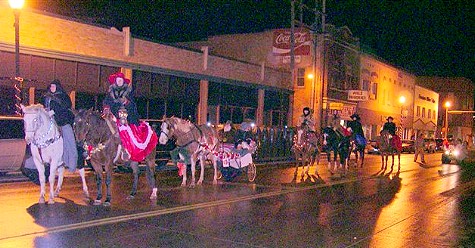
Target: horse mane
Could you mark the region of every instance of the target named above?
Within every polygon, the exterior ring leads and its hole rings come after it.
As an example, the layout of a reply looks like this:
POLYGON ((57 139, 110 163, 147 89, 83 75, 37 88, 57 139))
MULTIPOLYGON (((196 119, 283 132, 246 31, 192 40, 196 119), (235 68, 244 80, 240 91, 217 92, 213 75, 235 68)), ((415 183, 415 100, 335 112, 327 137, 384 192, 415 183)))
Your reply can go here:
POLYGON ((89 142, 95 143, 96 144, 104 142, 109 139, 112 134, 105 120, 102 116, 100 112, 96 111, 88 110, 81 109, 80 111, 79 109, 78 115, 83 116, 83 118, 87 118, 89 123, 89 131, 86 136, 86 140, 89 142))
POLYGON ((43 105, 41 104, 31 104, 33 105, 26 106, 23 108, 23 112, 28 114, 29 113, 35 113, 42 112, 47 113, 43 105))

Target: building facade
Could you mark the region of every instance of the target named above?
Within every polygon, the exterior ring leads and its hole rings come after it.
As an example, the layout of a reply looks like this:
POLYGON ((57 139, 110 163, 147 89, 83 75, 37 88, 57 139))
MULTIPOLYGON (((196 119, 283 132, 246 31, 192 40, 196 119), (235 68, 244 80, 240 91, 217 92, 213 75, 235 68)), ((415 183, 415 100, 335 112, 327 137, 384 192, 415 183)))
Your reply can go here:
POLYGON ((421 86, 439 93, 438 111, 437 128, 435 136, 439 138, 444 138, 446 130, 445 129, 445 121, 448 120, 448 138, 461 139, 473 144, 474 122, 473 118, 474 114, 474 106, 475 88, 472 81, 466 78, 454 77, 417 77, 417 84, 421 86), (446 110, 445 103, 450 102, 450 107, 446 110))
MULTIPOLYGON (((88 107, 101 108, 102 98, 108 87, 107 76, 121 70, 131 79, 133 83, 140 115, 144 118, 161 118, 164 114, 188 118, 201 124, 210 120, 223 123, 230 118, 237 123, 248 117, 263 125, 266 113, 276 110, 270 123, 276 122, 286 126, 287 112, 283 113, 282 109, 288 110, 292 93, 290 72, 262 65, 210 54, 205 46, 199 49, 189 49, 151 41, 133 36, 129 27, 120 31, 114 28, 88 24, 60 16, 51 15, 26 8, 22 10, 20 20, 20 76, 25 79, 22 83, 23 95, 30 103, 37 102, 42 92, 53 79, 59 79, 70 94, 77 108, 88 107)), ((0 36, 0 82, 2 93, 2 101, 12 102, 14 98, 13 86, 15 73, 15 35, 13 11, 6 2, 0 2, 0 25, 2 29, 0 36)), ((4 111, 8 114, 13 110, 10 104, 4 111)))
POLYGON ((426 137, 433 138, 437 138, 437 122, 439 114, 439 94, 432 90, 416 85, 415 87, 414 94, 413 123, 414 135, 416 138, 419 133, 423 133, 426 137))

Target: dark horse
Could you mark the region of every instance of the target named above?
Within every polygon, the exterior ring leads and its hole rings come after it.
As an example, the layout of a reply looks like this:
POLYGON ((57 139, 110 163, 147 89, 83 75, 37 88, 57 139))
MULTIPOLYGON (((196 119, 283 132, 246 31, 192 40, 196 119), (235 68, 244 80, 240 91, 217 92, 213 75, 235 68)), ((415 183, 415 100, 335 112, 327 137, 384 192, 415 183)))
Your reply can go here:
POLYGON ((355 167, 359 166, 358 165, 359 158, 361 158, 361 162, 360 166, 361 168, 363 167, 365 150, 366 146, 366 139, 362 136, 358 134, 354 135, 353 134, 350 141, 350 145, 351 151, 355 154, 356 162, 355 167))
POLYGON ((392 164, 391 169, 394 165, 394 155, 398 155, 398 169, 400 169, 400 156, 401 152, 400 143, 398 146, 398 142, 399 144, 401 140, 393 141, 394 137, 386 130, 382 130, 380 134, 380 138, 378 142, 378 147, 380 148, 380 152, 382 160, 382 165, 381 169, 383 170, 387 169, 388 159, 391 154, 392 160, 392 164))
MULTIPOLYGON (((302 166, 302 177, 304 177, 304 174, 308 174, 310 166, 317 162, 316 164, 318 165, 320 151, 318 146, 319 142, 317 135, 309 130, 307 126, 301 126, 296 129, 296 133, 293 138, 293 145, 291 149, 295 156, 296 162, 296 166, 295 170, 294 177, 297 177, 299 164, 302 166)), ((315 174, 317 174, 317 166, 315 169, 315 174)))
MULTIPOLYGON (((122 143, 118 133, 117 125, 113 122, 108 122, 103 118, 99 112, 90 110, 80 110, 75 114, 74 129, 75 136, 78 142, 84 144, 85 150, 89 153, 90 160, 95 172, 97 188, 97 197, 93 204, 100 205, 102 197, 102 189, 103 171, 105 168, 106 176, 106 198, 104 202, 104 206, 109 206, 111 199, 111 191, 110 187, 113 169, 113 164, 122 160, 121 162, 129 162, 127 154, 122 147, 122 143)), ((156 199, 157 195, 157 189, 155 181, 155 159, 156 151, 154 148, 151 153, 147 155, 145 159, 147 166, 147 177, 149 185, 152 189, 152 193, 149 199, 156 199)), ((139 171, 138 162, 130 161, 134 176, 134 180, 131 193, 129 197, 134 197, 137 191, 138 177, 139 171)))
POLYGON ((349 156, 350 152, 350 138, 341 134, 336 131, 331 127, 326 127, 322 129, 323 139, 323 149, 327 154, 328 168, 333 175, 335 167, 337 169, 344 169, 346 172, 347 166, 347 160, 349 156), (332 151, 334 156, 332 162, 331 155, 332 151), (339 161, 337 161, 337 157, 339 157, 339 161))

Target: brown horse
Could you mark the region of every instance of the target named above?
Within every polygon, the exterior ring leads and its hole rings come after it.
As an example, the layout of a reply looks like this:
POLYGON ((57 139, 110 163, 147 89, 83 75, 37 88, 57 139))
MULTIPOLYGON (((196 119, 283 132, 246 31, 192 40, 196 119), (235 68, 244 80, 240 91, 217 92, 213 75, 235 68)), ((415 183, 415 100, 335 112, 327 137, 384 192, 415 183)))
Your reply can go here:
MULTIPOLYGON (((220 146, 218 132, 213 128, 206 125, 197 125, 187 120, 181 119, 177 117, 172 117, 168 118, 165 118, 161 126, 161 132, 159 138, 160 144, 166 144, 170 138, 176 139, 176 145, 181 149, 186 150, 188 156, 190 156, 191 166, 191 174, 192 178, 190 187, 195 187, 195 177, 196 163, 199 158, 201 167, 200 177, 197 183, 198 185, 202 184, 204 177, 205 160, 210 158, 213 163, 214 173, 213 184, 217 184, 217 163, 215 154, 220 146)), ((187 183, 187 176, 184 172, 181 186, 184 187, 187 183)))
MULTIPOLYGON (((293 138, 293 145, 291 149, 295 156, 296 162, 296 166, 294 176, 296 178, 298 174, 298 169, 301 164, 302 168, 302 179, 304 176, 304 174, 308 174, 310 166, 317 162, 316 165, 318 165, 319 161, 319 157, 320 151, 318 147, 318 139, 316 133, 310 132, 308 128, 301 126, 297 128, 296 133, 293 138)), ((318 174, 316 166, 315 170, 315 174, 318 174)))
POLYGON ((394 155, 398 155, 398 167, 400 170, 400 161, 401 149, 397 148, 392 139, 393 139, 392 135, 386 130, 382 130, 380 134, 381 135, 378 142, 378 147, 379 147, 382 160, 382 165, 381 169, 383 170, 387 169, 388 158, 391 154, 392 160, 392 162, 391 169, 394 165, 394 155))
MULTIPOLYGON (((134 178, 132 190, 128 198, 133 198, 136 194, 137 190, 139 169, 138 162, 133 161, 129 161, 129 158, 122 147, 122 143, 118 133, 117 125, 113 122, 108 122, 103 118, 99 112, 90 110, 80 110, 75 114, 74 131, 77 141, 84 144, 85 149, 88 153, 90 160, 95 172, 97 188, 97 197, 93 205, 100 205, 102 198, 102 188, 103 174, 104 168, 106 173, 106 198, 103 205, 109 207, 111 199, 111 191, 110 187, 114 163, 123 162, 121 163, 130 162, 133 172, 134 178)), ((157 195, 157 189, 155 181, 155 159, 156 151, 154 148, 151 153, 147 155, 145 159, 147 166, 147 177, 149 185, 152 189, 152 193, 149 199, 156 199, 157 195)))

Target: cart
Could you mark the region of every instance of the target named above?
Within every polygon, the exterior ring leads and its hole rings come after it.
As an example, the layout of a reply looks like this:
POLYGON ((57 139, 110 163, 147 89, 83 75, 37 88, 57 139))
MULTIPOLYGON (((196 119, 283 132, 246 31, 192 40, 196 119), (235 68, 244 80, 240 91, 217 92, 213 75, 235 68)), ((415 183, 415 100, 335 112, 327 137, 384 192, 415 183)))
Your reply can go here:
POLYGON ((217 161, 218 167, 221 173, 223 178, 228 182, 232 181, 238 176, 242 174, 243 172, 247 174, 247 178, 249 182, 253 182, 256 177, 256 167, 253 161, 252 155, 255 151, 257 147, 255 142, 251 140, 240 142, 237 147, 233 144, 223 143, 217 153, 217 161))

